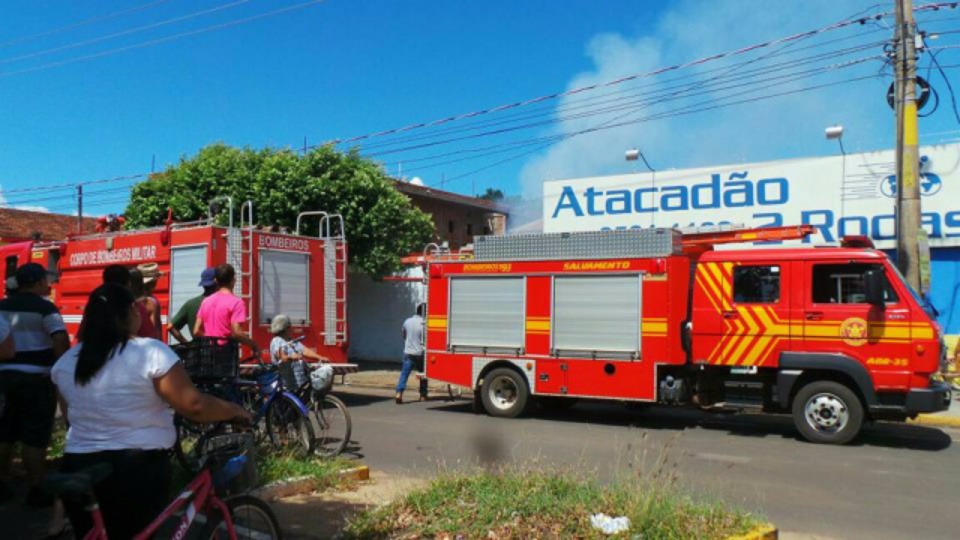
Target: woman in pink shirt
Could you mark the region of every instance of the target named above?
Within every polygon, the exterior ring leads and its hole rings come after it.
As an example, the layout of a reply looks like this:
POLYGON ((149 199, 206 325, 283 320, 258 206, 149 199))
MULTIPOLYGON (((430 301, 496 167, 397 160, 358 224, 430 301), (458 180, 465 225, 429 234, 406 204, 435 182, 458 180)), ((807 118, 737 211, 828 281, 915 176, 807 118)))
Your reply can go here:
POLYGON ((247 319, 246 308, 242 300, 233 294, 236 276, 234 268, 228 264, 221 264, 215 268, 215 279, 219 290, 203 300, 197 315, 197 319, 192 334, 196 336, 201 336, 233 339, 251 348, 255 355, 259 355, 260 349, 254 340, 240 327, 247 319))

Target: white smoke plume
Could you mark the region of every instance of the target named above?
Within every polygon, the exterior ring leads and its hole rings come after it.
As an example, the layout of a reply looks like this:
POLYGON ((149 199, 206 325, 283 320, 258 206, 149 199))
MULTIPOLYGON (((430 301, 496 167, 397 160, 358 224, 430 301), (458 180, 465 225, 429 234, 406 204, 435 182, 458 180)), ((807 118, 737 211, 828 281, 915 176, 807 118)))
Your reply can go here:
MULTIPOLYGON (((526 161, 521 173, 522 190, 528 199, 541 196, 541 183, 547 180, 629 172, 633 167, 624 161, 624 150, 639 147, 656 169, 684 168, 837 153, 836 141, 824 141, 824 128, 837 123, 845 125, 847 151, 889 148, 893 142, 893 117, 884 99, 888 79, 872 79, 845 85, 706 112, 636 124, 582 135, 559 142, 526 161)), ((595 35, 584 49, 594 68, 571 77, 569 89, 684 62, 763 41, 821 27, 855 15, 871 14, 892 9, 892 5, 860 0, 808 0, 804 2, 770 2, 742 0, 711 2, 688 0, 672 3, 654 24, 629 35, 610 33, 595 35)), ((876 26, 856 26, 804 41, 798 47, 874 30, 871 35, 796 54, 793 58, 830 51, 873 40, 889 39, 892 34, 876 26)), ((761 93, 776 93, 879 71, 879 61, 838 73, 796 82, 761 93)), ((624 113, 619 112, 604 116, 559 121, 546 135, 571 132, 595 126, 624 113)), ((631 120, 711 98, 706 95, 640 112, 625 119, 631 120)), ((765 54, 770 49, 729 61, 706 64, 704 69, 727 65, 765 54)), ((882 53, 880 46, 845 57, 850 59, 882 53)), ((581 94, 561 100, 559 108, 585 96, 581 94)), ((644 85, 670 76, 662 76, 637 82, 644 85)))

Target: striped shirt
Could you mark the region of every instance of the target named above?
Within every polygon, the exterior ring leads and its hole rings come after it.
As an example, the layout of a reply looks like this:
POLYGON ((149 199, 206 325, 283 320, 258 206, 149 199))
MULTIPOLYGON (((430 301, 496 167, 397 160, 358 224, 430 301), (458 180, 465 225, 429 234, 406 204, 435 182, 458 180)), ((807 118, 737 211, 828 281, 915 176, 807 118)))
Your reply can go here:
POLYGON ((0 317, 4 317, 11 327, 16 353, 13 359, 0 364, 0 370, 12 370, 33 373, 47 374, 57 359, 53 347, 53 336, 61 332, 66 333, 63 320, 56 306, 47 299, 33 293, 19 293, 0 301, 0 317))

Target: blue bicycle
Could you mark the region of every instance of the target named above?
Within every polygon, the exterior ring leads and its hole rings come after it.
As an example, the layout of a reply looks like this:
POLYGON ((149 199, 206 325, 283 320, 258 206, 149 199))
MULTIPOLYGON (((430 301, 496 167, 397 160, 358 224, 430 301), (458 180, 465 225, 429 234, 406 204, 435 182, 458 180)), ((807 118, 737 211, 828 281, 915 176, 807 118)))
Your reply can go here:
MULTIPOLYGON (((258 357, 249 357, 240 364, 256 363, 252 369, 241 378, 237 367, 237 375, 217 379, 199 378, 194 382, 201 391, 241 405, 254 414, 254 431, 261 441, 265 441, 279 450, 302 458, 314 453, 315 430, 310 418, 310 410, 296 394, 288 390, 276 366, 266 364, 258 357)), ((174 420, 178 435, 174 451, 179 463, 189 471, 197 471, 200 465, 201 449, 196 443, 214 433, 228 433, 234 428, 229 424, 199 425, 177 415, 174 420)))

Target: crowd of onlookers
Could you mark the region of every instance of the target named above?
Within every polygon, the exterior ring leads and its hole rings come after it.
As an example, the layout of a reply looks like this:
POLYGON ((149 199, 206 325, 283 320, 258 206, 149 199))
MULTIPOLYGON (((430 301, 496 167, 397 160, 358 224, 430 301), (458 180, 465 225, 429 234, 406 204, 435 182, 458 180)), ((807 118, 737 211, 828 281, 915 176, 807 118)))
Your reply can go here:
MULTIPOLYGON (((96 494, 111 537, 129 538, 149 523, 169 502, 170 450, 176 441, 173 412, 196 422, 251 421, 251 414, 238 405, 198 392, 173 350, 162 342, 161 304, 152 292, 162 274, 156 264, 144 264, 132 269, 113 264, 102 272, 102 284, 89 295, 76 336, 71 340, 58 309, 49 299, 51 277, 43 266, 31 262, 18 268, 7 284, 7 298, 0 300, 0 505, 17 497, 10 479, 14 448, 18 444, 28 486, 25 505, 48 508, 55 499, 42 488, 46 472, 46 456, 58 407, 69 426, 60 471, 74 472, 98 463, 110 463, 114 473, 96 486, 96 494)), ((185 303, 166 325, 171 337, 185 343, 184 328, 192 335, 235 340, 248 346, 259 356, 260 349, 242 327, 248 318, 244 301, 232 293, 237 276, 230 264, 204 270, 199 284, 205 292, 185 303)), ((92 525, 81 504, 62 503, 78 537, 92 525)), ((304 357, 304 350, 281 339, 274 357, 279 360, 304 357)), ((289 318, 276 317, 277 335, 288 335, 289 318)))

